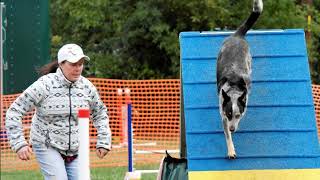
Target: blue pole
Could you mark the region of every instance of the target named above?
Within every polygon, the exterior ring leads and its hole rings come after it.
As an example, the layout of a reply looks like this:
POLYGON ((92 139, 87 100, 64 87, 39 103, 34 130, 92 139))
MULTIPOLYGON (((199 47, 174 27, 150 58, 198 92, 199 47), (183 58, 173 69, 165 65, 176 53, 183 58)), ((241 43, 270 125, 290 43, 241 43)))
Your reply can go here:
POLYGON ((127 127, 128 131, 128 172, 133 172, 133 148, 132 143, 133 145, 132 141, 133 137, 132 139, 132 127, 131 110, 131 103, 128 103, 127 106, 127 112, 128 118, 127 116, 128 124, 127 122, 128 126, 128 129, 127 127))

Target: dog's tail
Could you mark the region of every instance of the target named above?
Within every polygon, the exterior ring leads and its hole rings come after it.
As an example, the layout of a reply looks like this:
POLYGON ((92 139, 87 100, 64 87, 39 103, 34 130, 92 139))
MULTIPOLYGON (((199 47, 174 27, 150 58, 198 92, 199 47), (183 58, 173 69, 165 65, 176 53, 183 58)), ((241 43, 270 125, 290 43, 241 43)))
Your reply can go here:
POLYGON ((244 37, 249 29, 252 27, 262 12, 263 8, 263 4, 262 0, 253 0, 253 9, 249 17, 237 30, 234 35, 237 36, 244 37))

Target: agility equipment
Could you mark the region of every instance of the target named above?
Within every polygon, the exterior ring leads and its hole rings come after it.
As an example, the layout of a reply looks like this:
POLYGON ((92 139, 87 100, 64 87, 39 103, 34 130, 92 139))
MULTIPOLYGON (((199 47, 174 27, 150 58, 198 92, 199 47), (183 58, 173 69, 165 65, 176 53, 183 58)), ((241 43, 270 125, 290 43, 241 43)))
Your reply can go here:
POLYGON ((304 31, 299 29, 283 30, 249 31, 246 37, 253 57, 252 64, 252 83, 251 92, 249 96, 247 113, 241 121, 237 132, 233 134, 233 139, 238 158, 230 161, 227 157, 227 151, 219 109, 216 85, 216 62, 218 53, 224 39, 233 32, 180 32, 181 73, 185 122, 187 158, 188 162, 189 179, 296 179, 320 179, 320 150, 317 132, 310 77, 304 31))
POLYGON ((128 150, 128 172, 126 172, 126 174, 124 178, 126 180, 136 180, 141 179, 142 174, 153 173, 157 173, 160 171, 158 170, 138 170, 134 168, 134 154, 153 154, 157 153, 160 154, 164 154, 168 152, 178 153, 178 150, 136 150, 135 148, 138 146, 157 146, 156 142, 142 143, 134 144, 134 138, 132 118, 132 103, 130 93, 130 89, 128 88, 124 88, 126 89, 119 89, 117 90, 118 96, 125 95, 125 105, 123 106, 121 102, 122 97, 118 98, 119 104, 119 108, 121 113, 119 115, 120 118, 122 123, 122 131, 124 134, 124 138, 122 138, 122 142, 120 146, 115 146, 113 147, 119 148, 122 146, 127 146, 128 150), (125 141, 123 143, 123 140, 127 140, 125 141))
POLYGON ((90 162, 89 158, 90 154, 89 133, 89 126, 90 110, 88 109, 79 109, 78 112, 79 133, 79 151, 78 155, 79 169, 78 174, 79 180, 89 180, 90 178, 90 162))

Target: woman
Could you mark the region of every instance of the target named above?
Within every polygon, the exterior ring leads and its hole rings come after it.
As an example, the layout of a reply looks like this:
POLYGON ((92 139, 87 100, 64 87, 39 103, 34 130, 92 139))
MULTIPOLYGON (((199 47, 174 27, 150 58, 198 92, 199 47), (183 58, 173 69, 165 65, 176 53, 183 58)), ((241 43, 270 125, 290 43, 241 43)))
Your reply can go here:
POLYGON ((101 100, 97 91, 93 84, 87 79, 81 75, 85 60, 90 61, 89 57, 84 54, 80 46, 73 44, 65 44, 58 52, 58 60, 42 67, 40 70, 41 77, 23 92, 12 104, 8 110, 6 116, 6 127, 11 146, 21 160, 29 160, 34 151, 45 179, 78 179, 77 164, 77 156, 79 144, 79 140, 77 116, 77 110, 81 108, 89 108, 91 111, 91 118, 98 134, 97 136, 96 153, 99 158, 103 158, 111 149, 111 131, 109 127, 109 120, 106 107, 101 100), (25 139, 23 132, 22 121, 23 116, 35 107, 35 113, 32 119, 30 138, 31 147, 25 139))

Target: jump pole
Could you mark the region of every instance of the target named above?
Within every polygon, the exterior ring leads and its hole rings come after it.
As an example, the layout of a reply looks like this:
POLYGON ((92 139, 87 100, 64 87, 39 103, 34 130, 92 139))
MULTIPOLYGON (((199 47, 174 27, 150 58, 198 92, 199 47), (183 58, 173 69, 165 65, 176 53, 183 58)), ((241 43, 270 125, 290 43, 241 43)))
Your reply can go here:
POLYGON ((132 131, 132 126, 131 109, 131 102, 130 93, 130 89, 126 88, 124 91, 125 95, 125 99, 127 106, 127 118, 128 122, 127 125, 128 133, 127 137, 128 141, 128 172, 133 172, 133 152, 132 131))
POLYGON ((124 180, 140 180, 141 178, 141 172, 138 172, 134 171, 133 162, 133 134, 132 121, 131 112, 132 104, 130 96, 130 89, 126 88, 124 90, 125 97, 125 101, 127 106, 127 130, 128 150, 128 172, 127 172, 125 177, 124 180))
POLYGON ((90 170, 89 151, 90 147, 89 142, 89 124, 90 110, 88 109, 79 109, 78 112, 79 132, 79 144, 78 163, 78 176, 79 180, 90 180, 90 170))

